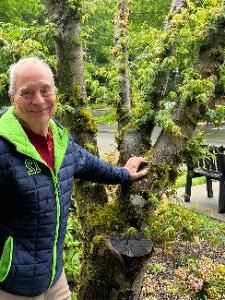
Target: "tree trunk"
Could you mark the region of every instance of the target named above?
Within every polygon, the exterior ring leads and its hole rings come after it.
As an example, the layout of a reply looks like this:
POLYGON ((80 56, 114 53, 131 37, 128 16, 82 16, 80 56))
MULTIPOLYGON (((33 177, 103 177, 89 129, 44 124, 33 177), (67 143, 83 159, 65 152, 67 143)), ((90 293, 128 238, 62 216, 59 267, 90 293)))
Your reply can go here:
POLYGON ((120 98, 117 107, 118 122, 118 126, 119 132, 128 124, 130 115, 131 103, 130 81, 129 74, 128 56, 129 57, 127 46, 128 32, 127 26, 128 28, 129 10, 129 5, 128 0, 118 0, 118 14, 116 28, 115 43, 115 47, 116 51, 114 53, 117 61, 117 65, 120 85, 119 86, 119 94, 120 98))
POLYGON ((57 80, 59 87, 59 91, 65 111, 61 118, 63 123, 69 128, 76 142, 96 154, 98 153, 96 143, 95 135, 97 131, 97 127, 88 108, 85 80, 83 69, 83 56, 80 32, 81 13, 82 9, 81 2, 66 1, 64 0, 57 1, 53 0, 42 0, 46 7, 49 18, 56 26, 55 40, 56 44, 57 68, 57 80))
MULTIPOLYGON (((57 78, 60 96, 63 98, 62 103, 65 111, 62 117, 62 121, 70 130, 76 142, 98 156, 98 150, 95 136, 97 127, 93 119, 92 115, 87 106, 87 100, 84 73, 83 72, 83 60, 82 47, 80 35, 80 31, 81 13, 82 9, 80 1, 50 0, 43 0, 47 10, 49 18, 56 26, 55 40, 56 42, 57 66, 57 78)), ((82 226, 84 237, 84 242, 83 267, 85 270, 86 265, 85 261, 89 260, 89 243, 99 230, 97 225, 91 226, 87 226, 86 216, 95 210, 95 205, 100 208, 107 203, 108 199, 105 189, 103 185, 86 182, 82 182, 77 180, 75 186, 75 197, 78 209, 79 219, 82 226)))

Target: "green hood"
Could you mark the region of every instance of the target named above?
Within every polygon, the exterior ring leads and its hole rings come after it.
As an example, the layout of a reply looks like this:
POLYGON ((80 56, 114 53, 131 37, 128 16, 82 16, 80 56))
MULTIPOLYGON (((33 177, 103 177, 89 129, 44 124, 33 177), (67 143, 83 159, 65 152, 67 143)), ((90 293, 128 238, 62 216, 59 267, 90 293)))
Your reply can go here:
MULTIPOLYGON (((17 151, 26 155, 30 157, 47 165, 43 160, 35 148, 30 142, 24 130, 16 117, 14 113, 14 108, 10 107, 0 118, 0 135, 16 146, 17 151)), ((55 170, 57 174, 60 168, 67 148, 68 142, 68 136, 69 136, 67 128, 61 128, 57 125, 55 121, 51 119, 50 122, 50 127, 53 133, 54 145, 54 158, 55 170)))

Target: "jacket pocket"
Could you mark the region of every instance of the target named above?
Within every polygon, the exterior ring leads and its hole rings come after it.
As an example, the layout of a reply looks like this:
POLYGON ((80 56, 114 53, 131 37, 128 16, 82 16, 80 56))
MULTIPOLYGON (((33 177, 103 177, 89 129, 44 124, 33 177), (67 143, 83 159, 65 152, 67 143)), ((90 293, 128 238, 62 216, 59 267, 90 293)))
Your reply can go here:
POLYGON ((0 282, 3 282, 6 278, 10 270, 12 262, 13 252, 13 237, 9 236, 5 242, 3 249, 2 254, 0 258, 0 282))

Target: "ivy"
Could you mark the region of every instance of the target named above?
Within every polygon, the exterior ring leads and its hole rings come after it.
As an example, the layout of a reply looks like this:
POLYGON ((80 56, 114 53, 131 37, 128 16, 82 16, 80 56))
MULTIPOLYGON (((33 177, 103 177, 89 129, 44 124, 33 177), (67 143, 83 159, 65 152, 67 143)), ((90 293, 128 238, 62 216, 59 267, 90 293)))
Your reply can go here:
POLYGON ((201 102, 205 103, 212 95, 214 91, 215 86, 214 83, 214 77, 210 77, 206 79, 198 79, 189 78, 191 79, 186 79, 183 84, 179 89, 182 101, 185 101, 190 104, 194 102, 197 103, 201 103, 201 102))
MULTIPOLYGON (((160 33, 157 38, 157 33, 154 28, 149 31, 154 37, 150 48, 147 43, 142 46, 142 44, 138 47, 143 47, 140 57, 140 62, 135 61, 133 69, 131 69, 137 77, 133 81, 135 96, 134 102, 139 107, 142 105, 149 109, 140 111, 138 124, 149 118, 149 111, 156 108, 156 114, 155 121, 159 125, 166 131, 174 131, 175 134, 179 134, 179 129, 173 123, 170 112, 173 107, 180 102, 185 102, 187 106, 195 106, 199 108, 201 114, 197 119, 208 120, 215 120, 218 124, 223 117, 223 110, 220 106, 215 109, 208 107, 210 100, 215 97, 215 77, 202 78, 196 70, 196 63, 202 46, 208 32, 214 28, 215 24, 223 15, 224 4, 222 0, 213 0, 211 1, 187 1, 187 6, 184 8, 170 20, 170 25, 164 34, 160 33), (157 90, 158 86, 157 84, 162 76, 165 77, 164 89, 160 91, 157 90)), ((221 88, 224 88, 224 72, 222 67, 221 78, 221 88)), ((222 58, 224 54, 222 49, 218 49, 217 56, 222 58)), ((134 108, 134 115, 137 115, 134 108)))
POLYGON ((173 121, 169 111, 167 110, 160 110, 157 114, 157 115, 155 119, 156 124, 160 126, 165 132, 170 132, 177 136, 180 136, 181 134, 179 126, 176 125, 173 121))

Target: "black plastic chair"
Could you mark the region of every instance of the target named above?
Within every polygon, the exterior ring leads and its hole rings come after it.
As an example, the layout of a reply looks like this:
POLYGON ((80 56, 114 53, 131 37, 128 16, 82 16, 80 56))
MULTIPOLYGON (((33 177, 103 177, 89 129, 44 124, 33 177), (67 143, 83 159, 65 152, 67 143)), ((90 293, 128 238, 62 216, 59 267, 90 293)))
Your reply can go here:
MULTIPOLYGON (((185 199, 184 197, 185 202, 190 202, 192 181, 192 178, 197 177, 206 176, 206 182, 207 194, 209 198, 213 197, 212 180, 216 180, 219 181, 219 188, 218 211, 220 213, 225 213, 225 148, 222 146, 207 146, 209 149, 208 155, 199 160, 198 164, 196 165, 187 164, 187 170, 185 190, 185 199)), ((204 144, 203 147, 207 147, 204 144)))

